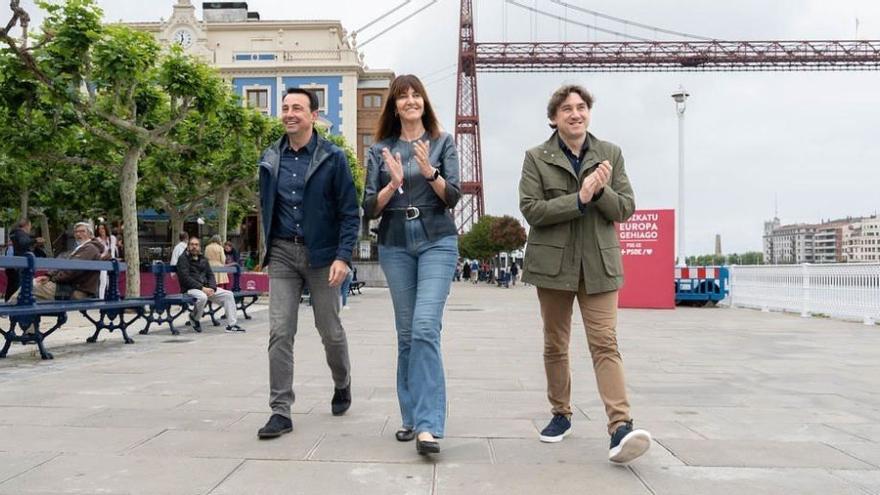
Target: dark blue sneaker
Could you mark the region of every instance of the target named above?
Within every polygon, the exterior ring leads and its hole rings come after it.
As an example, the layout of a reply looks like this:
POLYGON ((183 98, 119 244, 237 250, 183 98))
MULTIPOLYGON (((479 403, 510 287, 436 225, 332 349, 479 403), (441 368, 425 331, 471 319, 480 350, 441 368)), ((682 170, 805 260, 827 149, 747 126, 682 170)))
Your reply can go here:
POLYGON ((571 422, 565 415, 555 414, 549 424, 541 431, 540 438, 541 441, 547 443, 554 443, 561 442, 566 435, 571 431, 571 422))
POLYGON ((633 429, 633 425, 631 421, 620 426, 614 433, 611 438, 609 456, 609 460, 613 463, 626 464, 634 460, 644 454, 650 448, 651 442, 651 434, 645 430, 633 429))

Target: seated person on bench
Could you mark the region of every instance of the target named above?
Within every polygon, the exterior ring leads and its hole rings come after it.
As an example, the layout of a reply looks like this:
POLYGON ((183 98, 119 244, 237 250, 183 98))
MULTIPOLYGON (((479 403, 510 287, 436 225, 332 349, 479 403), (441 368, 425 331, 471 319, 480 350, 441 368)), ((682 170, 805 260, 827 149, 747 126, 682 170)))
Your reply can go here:
MULTIPOLYGON (((34 278, 33 293, 35 299, 44 301, 49 300, 65 300, 70 299, 77 300, 96 297, 98 289, 100 272, 92 270, 59 270, 34 278)), ((68 258, 72 260, 100 261, 104 249, 102 244, 93 236, 94 232, 90 223, 80 222, 74 226, 74 235, 77 245, 68 258)), ((11 297, 9 304, 15 304, 18 300, 19 290, 11 297)))
POLYGON ((177 259, 177 273, 181 291, 196 298, 195 306, 189 317, 194 329, 200 330, 200 320, 208 300, 224 305, 227 323, 226 332, 244 332, 245 330, 237 324, 236 305, 233 293, 222 288, 218 288, 208 260, 202 254, 200 248, 200 239, 194 236, 189 238, 186 252, 177 259))

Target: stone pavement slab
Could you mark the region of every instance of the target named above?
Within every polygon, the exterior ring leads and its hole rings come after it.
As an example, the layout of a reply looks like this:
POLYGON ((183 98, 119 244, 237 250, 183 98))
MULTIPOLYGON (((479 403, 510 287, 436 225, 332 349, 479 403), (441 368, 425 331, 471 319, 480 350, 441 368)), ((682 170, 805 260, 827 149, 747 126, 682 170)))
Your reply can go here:
POLYGON ((274 441, 258 441, 255 431, 223 431, 219 432, 167 430, 139 446, 131 451, 133 455, 152 457, 181 456, 195 458, 258 459, 304 460, 321 439, 321 435, 287 435, 274 441))
POLYGON ((44 452, 28 453, 17 452, 13 453, 7 452, 0 452, 0 483, 7 481, 32 469, 60 454, 44 452))
POLYGON ((0 485, 0 495, 54 494, 169 495, 196 494, 207 493, 224 479, 242 461, 162 457, 149 457, 143 458, 106 455, 64 455, 56 457, 34 469, 0 485))
POLYGON ((647 495, 651 493, 629 469, 604 463, 581 464, 575 467, 562 465, 494 465, 490 466, 446 465, 438 465, 437 494, 448 495, 495 494, 516 495, 551 494, 590 494, 647 495))
POLYGON ((762 440, 703 440, 663 439, 659 442, 685 463, 691 466, 722 467, 832 468, 841 469, 871 469, 876 467, 823 443, 815 442, 785 442, 762 440))
POLYGON ((831 471, 835 476, 861 488, 873 495, 880 495, 880 471, 831 471))
POLYGON ((0 437, 3 443, 3 448, 15 449, 11 452, 37 453, 42 452, 75 453, 121 453, 158 435, 162 430, 154 428, 96 428, 57 426, 53 427, 39 426, 6 426, 0 426, 0 437))
POLYGON ((32 349, 15 345, 9 359, 0 360, 0 494, 116 493, 269 494, 468 494, 601 493, 628 494, 880 494, 880 328, 832 320, 722 308, 680 308, 674 311, 625 310, 620 312, 618 333, 636 425, 650 430, 657 441, 646 456, 627 468, 608 464, 605 408, 599 399, 582 323, 573 321, 571 359, 574 432, 560 444, 541 444, 536 436, 550 418, 543 367, 541 324, 534 287, 499 288, 454 283, 443 329, 444 362, 447 374, 447 433, 440 456, 418 457, 412 443, 399 443, 392 437, 400 422, 395 390, 396 340, 388 291, 367 288, 341 316, 350 340, 354 405, 344 417, 333 417, 328 409, 333 386, 310 308, 302 308, 296 343, 294 433, 273 441, 258 441, 256 431, 268 418, 267 310, 258 304, 244 334, 228 334, 206 324, 202 335, 183 328, 180 337, 161 327, 125 346, 116 335, 104 335, 94 346, 82 343, 91 333, 79 315, 48 340, 55 361, 36 360, 32 349))
POLYGON ((858 484, 838 477, 823 469, 765 469, 747 468, 674 466, 657 468, 653 467, 635 466, 634 470, 652 491, 656 495, 679 495, 685 493, 708 495, 770 495, 787 494, 810 495, 864 495, 865 493, 858 484))
POLYGON ((249 494, 272 495, 353 494, 376 494, 431 495, 433 487, 434 467, 429 464, 421 465, 405 465, 382 463, 297 462, 284 461, 248 460, 216 489, 210 495, 232 495, 249 494))

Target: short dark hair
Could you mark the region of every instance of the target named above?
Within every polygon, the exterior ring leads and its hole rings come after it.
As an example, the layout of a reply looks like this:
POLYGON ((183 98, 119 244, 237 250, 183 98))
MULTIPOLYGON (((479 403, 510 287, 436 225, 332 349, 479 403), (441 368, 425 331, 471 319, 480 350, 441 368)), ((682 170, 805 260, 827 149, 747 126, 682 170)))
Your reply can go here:
MULTIPOLYGON (((552 120, 562 103, 567 99, 570 94, 575 93, 581 97, 587 105, 588 109, 592 109, 593 103, 593 96, 583 86, 572 84, 564 85, 558 89, 552 94, 547 107, 547 118, 552 120)), ((556 129, 556 125, 552 124, 549 124, 551 128, 556 129)))
POLYGON ((287 88, 286 92, 282 95, 282 102, 287 95, 294 94, 299 94, 307 96, 309 100, 309 105, 311 113, 312 112, 318 111, 319 107, 318 99, 314 92, 308 90, 303 88, 297 87, 290 87, 292 88, 287 88))
POLYGON ((179 233, 179 241, 184 242, 188 240, 189 238, 189 236, 187 232, 184 231, 179 233))

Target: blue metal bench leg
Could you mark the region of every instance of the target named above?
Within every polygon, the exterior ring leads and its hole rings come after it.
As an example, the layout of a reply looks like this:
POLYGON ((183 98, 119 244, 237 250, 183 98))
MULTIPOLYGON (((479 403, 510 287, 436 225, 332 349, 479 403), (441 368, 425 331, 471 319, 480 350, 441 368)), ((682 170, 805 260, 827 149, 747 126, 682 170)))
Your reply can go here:
POLYGON ((33 341, 37 344, 42 360, 51 360, 55 358, 51 353, 47 351, 44 342, 46 336, 57 328, 61 326, 62 322, 57 324, 45 334, 40 329, 40 321, 38 317, 34 324, 35 326, 35 332, 32 337, 33 341))
POLYGON ((256 302, 258 298, 251 296, 246 296, 251 298, 250 302, 246 302, 243 297, 237 301, 237 307, 242 313, 247 321, 253 318, 247 313, 247 309, 256 302))
POLYGON ((141 335, 147 335, 149 331, 149 329, 152 323, 150 317, 146 317, 146 323, 144 328, 139 331, 140 336, 141 335))
POLYGON ((216 313, 219 311, 220 307, 218 306, 215 308, 212 301, 209 301, 206 306, 206 310, 205 312, 209 314, 211 321, 214 326, 220 326, 220 323, 216 317, 216 313))

